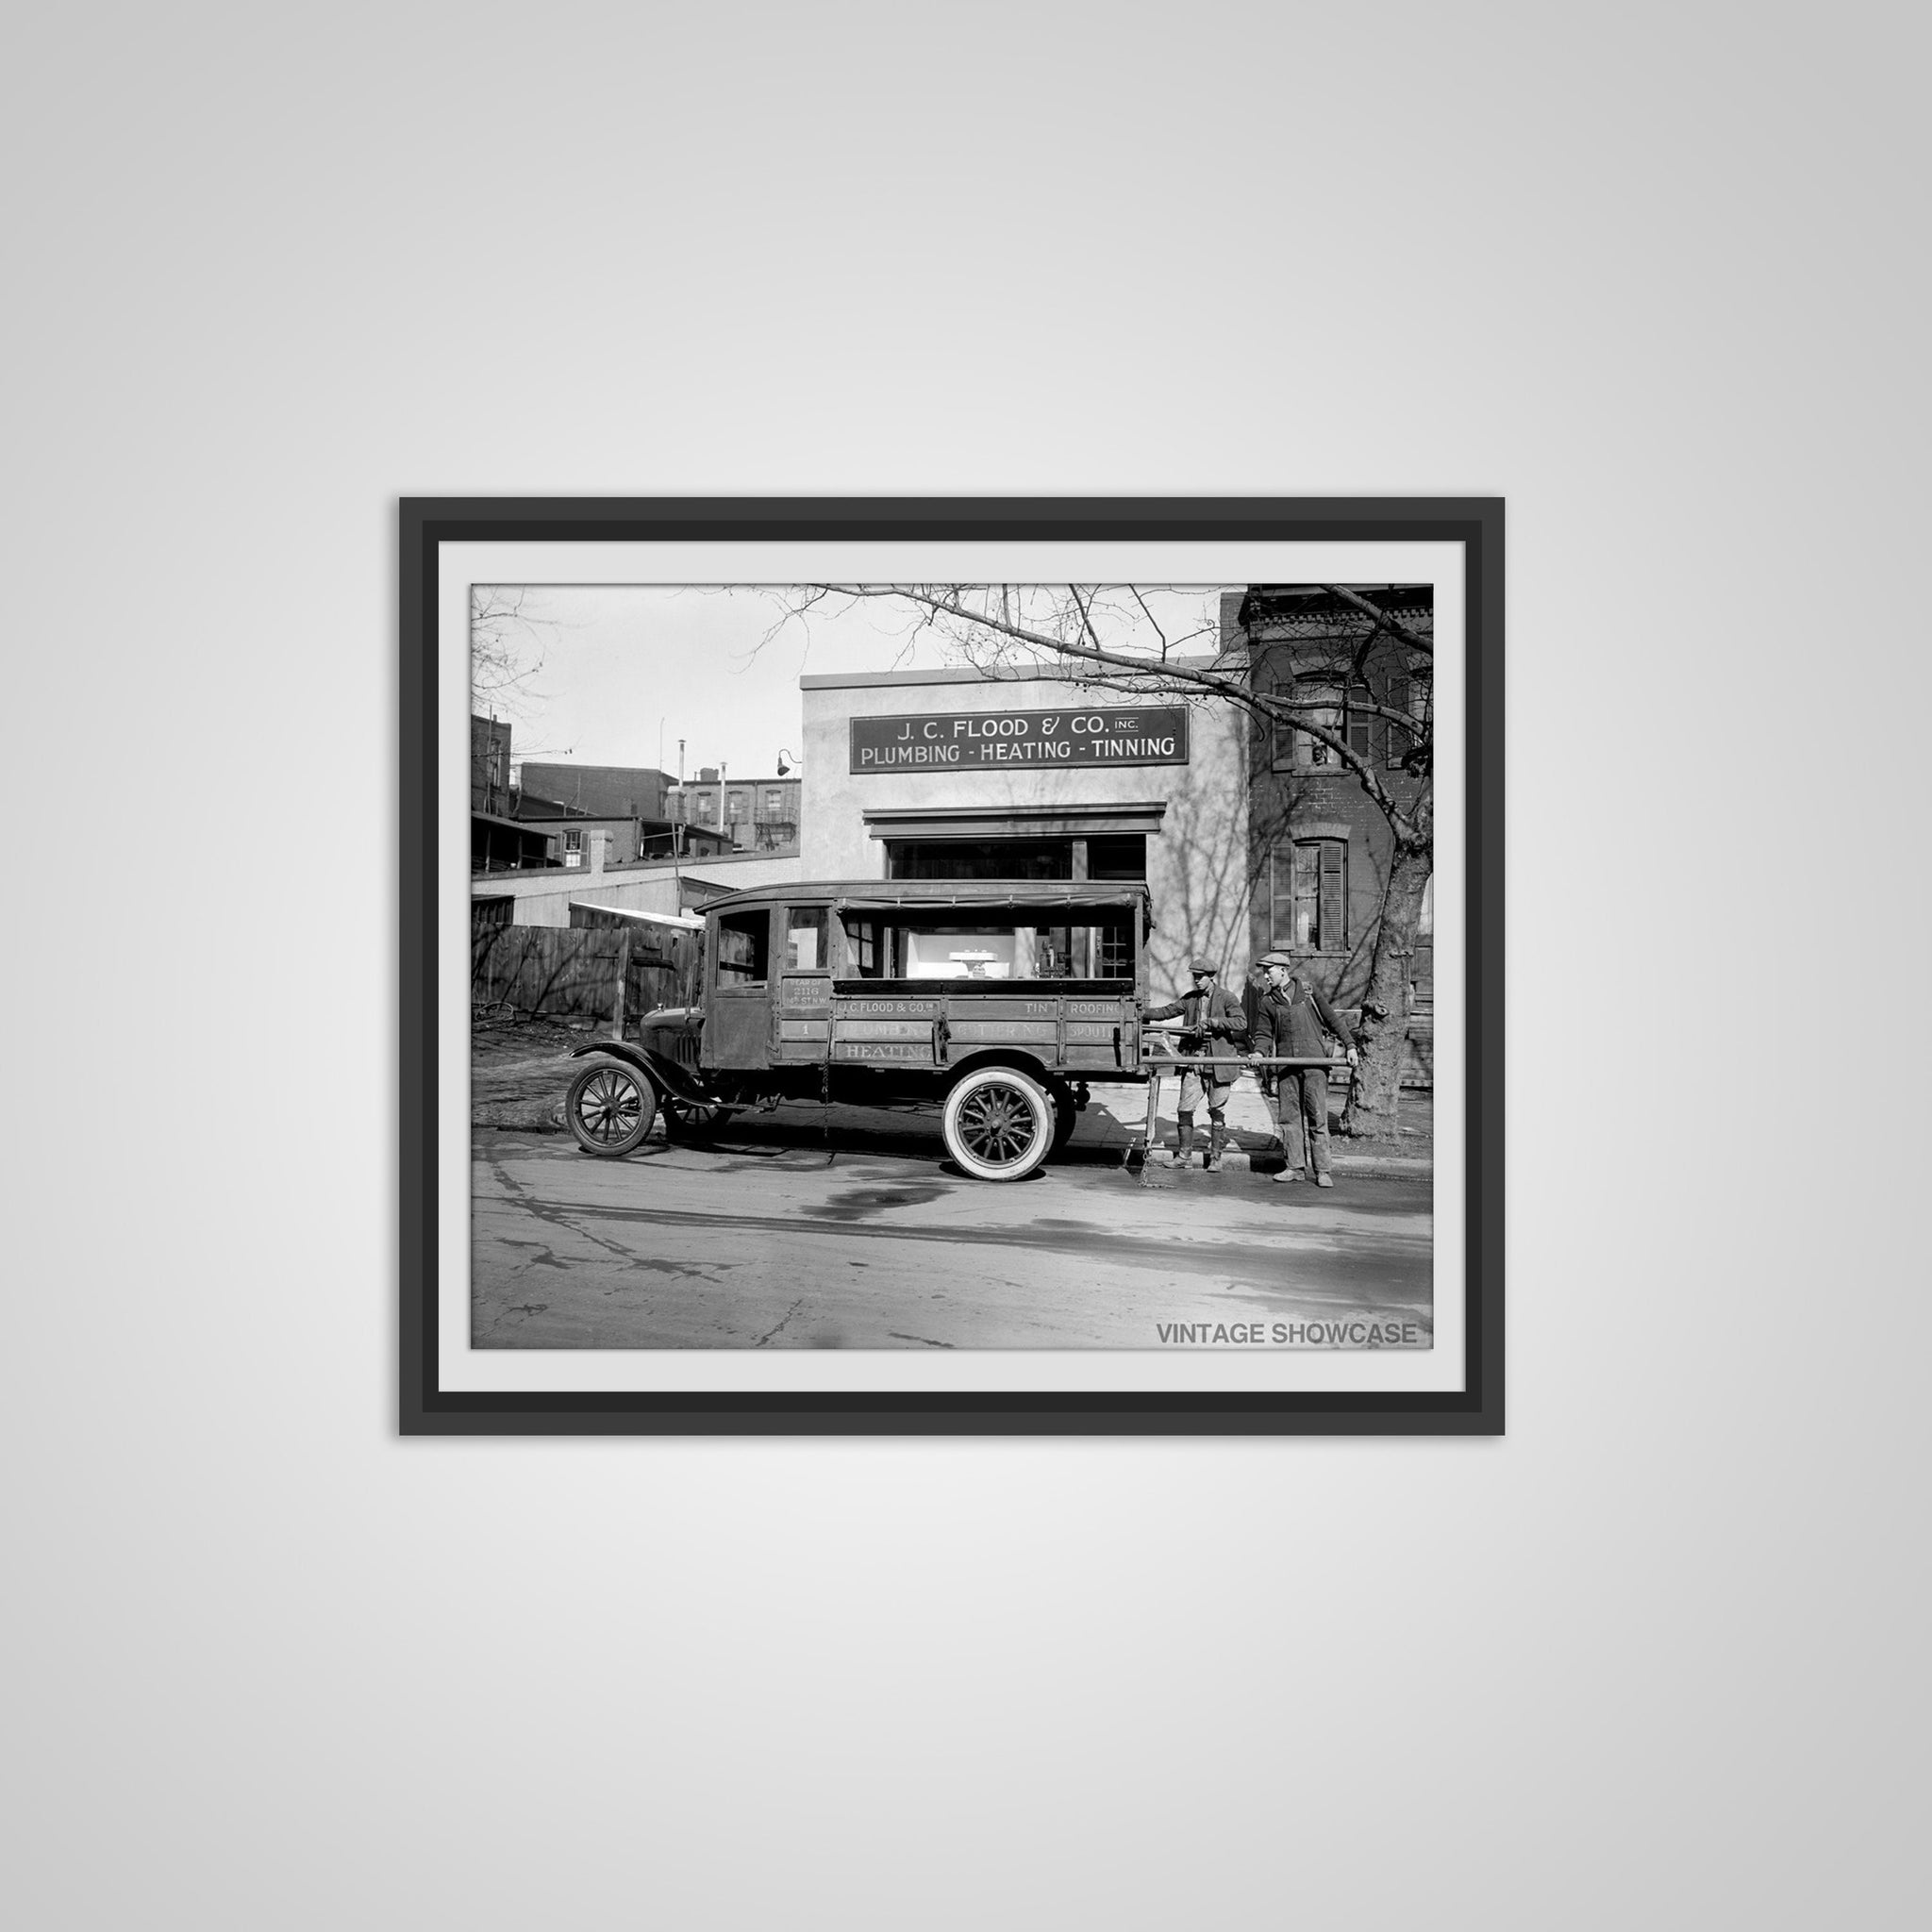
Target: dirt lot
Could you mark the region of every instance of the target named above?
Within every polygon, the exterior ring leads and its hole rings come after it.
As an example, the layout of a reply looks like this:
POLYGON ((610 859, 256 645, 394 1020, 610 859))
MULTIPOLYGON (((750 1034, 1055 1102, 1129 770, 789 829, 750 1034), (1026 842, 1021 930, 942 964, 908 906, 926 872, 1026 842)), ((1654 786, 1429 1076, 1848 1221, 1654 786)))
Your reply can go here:
POLYGON ((599 1030, 587 1022, 575 1025, 541 1020, 521 1021, 491 1020, 475 1023, 472 1037, 472 1124, 518 1128, 534 1132, 563 1132, 562 1100, 575 1065, 567 1058, 572 1048, 595 1039, 599 1030))

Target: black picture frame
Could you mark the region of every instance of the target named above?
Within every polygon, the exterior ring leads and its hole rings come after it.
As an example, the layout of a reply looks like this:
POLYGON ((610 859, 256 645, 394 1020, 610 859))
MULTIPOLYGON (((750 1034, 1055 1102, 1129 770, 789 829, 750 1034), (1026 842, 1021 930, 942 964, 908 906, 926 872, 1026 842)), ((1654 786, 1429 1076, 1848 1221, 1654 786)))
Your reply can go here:
POLYGON ((1504 504, 1502 498, 403 498, 399 505, 400 691, 400 895, 399 1428, 404 1435, 517 1434, 763 1435, 1082 1435, 1502 1434, 1504 1424, 1504 504), (434 974, 438 774, 436 658, 440 545, 452 541, 1415 541, 1463 545, 1466 642, 1467 1091, 1464 1388, 1454 1391, 633 1392, 444 1390, 438 1386, 438 1028, 434 974))

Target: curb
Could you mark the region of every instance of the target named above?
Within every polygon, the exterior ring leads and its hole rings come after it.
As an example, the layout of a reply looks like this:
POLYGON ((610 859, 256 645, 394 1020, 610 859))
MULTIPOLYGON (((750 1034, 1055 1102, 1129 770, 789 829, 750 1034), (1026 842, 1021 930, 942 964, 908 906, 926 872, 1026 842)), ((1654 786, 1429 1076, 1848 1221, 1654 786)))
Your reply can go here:
MULTIPOLYGON (((1414 1157, 1332 1154, 1330 1166, 1337 1175, 1418 1179, 1433 1178, 1433 1159, 1414 1157)), ((1254 1157, 1241 1150, 1231 1148, 1224 1151, 1220 1171, 1273 1173, 1285 1164, 1278 1155, 1254 1157)), ((1174 1163, 1171 1150, 1159 1149, 1150 1156, 1145 1165, 1149 1170, 1174 1171, 1174 1163)), ((1206 1172, 1195 1165, 1193 1172, 1206 1172)))

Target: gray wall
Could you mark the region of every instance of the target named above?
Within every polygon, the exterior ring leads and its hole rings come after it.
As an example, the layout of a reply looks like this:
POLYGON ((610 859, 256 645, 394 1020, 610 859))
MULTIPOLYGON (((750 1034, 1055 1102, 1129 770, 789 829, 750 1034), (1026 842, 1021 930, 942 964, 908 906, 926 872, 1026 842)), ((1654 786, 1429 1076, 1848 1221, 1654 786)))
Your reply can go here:
POLYGON ((1916 760, 1845 750, 1861 791, 1855 839, 1780 774, 1846 667, 1907 721, 1925 691, 1894 582, 1924 549, 1924 12, 1897 6, 1013 9, 693 9, 510 13, 405 5, 23 14, 13 30, 7 458, 9 778, 31 800, 186 749, 226 815, 274 827, 276 859, 43 869, 13 929, 5 1374, 8 1906, 34 1927, 1163 1927, 1901 1926, 1921 1916, 1927 1305, 1922 1230, 1924 1029, 1866 1028, 1797 1105, 1789 975, 1738 968, 1799 878, 1860 912, 1880 955, 1923 958, 1916 760), (1501 1441, 395 1441, 396 493, 1506 491, 1509 497, 1510 1434, 1501 1441), (62 935, 67 1006, 104 1010, 127 981, 124 948, 93 945, 103 897, 146 942, 139 1032, 41 1024, 42 925, 62 935), (76 1133, 80 1095, 133 1091, 135 1110, 76 1133))

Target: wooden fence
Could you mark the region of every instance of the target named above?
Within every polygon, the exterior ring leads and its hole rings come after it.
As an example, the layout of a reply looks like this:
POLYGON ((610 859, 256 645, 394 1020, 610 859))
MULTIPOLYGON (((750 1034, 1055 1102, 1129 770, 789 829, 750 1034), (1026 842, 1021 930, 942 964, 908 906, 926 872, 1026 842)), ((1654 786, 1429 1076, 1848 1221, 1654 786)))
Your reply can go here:
POLYGON ((585 1018, 614 1024, 621 1014, 625 1032, 634 1032, 639 1018, 658 1007, 693 1003, 699 996, 700 948, 695 934, 665 929, 594 925, 563 927, 473 923, 472 999, 475 1011, 524 1017, 585 1018))
POLYGON ((585 1017, 611 1022, 620 1014, 618 1000, 629 965, 628 935, 618 932, 510 924, 473 927, 472 997, 474 1009, 529 1017, 585 1017))

